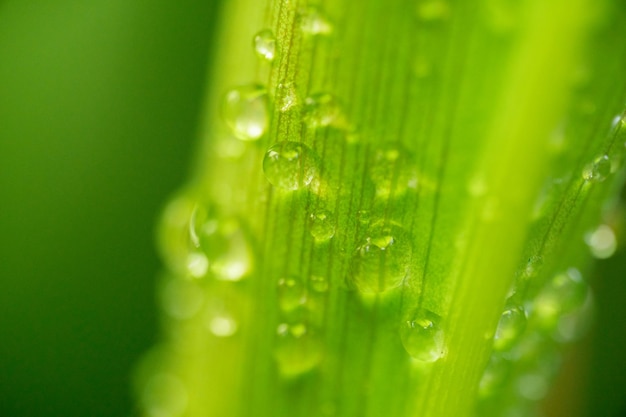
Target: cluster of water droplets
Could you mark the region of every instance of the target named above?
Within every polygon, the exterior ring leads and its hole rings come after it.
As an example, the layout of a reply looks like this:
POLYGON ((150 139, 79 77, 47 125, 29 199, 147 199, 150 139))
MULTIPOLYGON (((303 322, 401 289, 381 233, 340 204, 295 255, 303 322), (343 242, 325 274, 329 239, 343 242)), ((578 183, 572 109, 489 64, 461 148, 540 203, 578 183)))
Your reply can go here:
MULTIPOLYGON (((493 339, 493 351, 479 384, 479 401, 477 405, 477 415, 482 415, 496 409, 500 409, 505 403, 530 405, 546 396, 550 381, 556 375, 560 362, 559 345, 570 342, 581 336, 587 325, 592 305, 590 291, 580 272, 573 267, 552 275, 540 288, 533 292, 525 290, 527 281, 519 281, 521 286, 519 291, 513 290, 506 302, 493 339)), ((528 263, 529 271, 522 271, 522 275, 530 274, 534 277, 537 271, 532 271, 532 258, 528 263)))

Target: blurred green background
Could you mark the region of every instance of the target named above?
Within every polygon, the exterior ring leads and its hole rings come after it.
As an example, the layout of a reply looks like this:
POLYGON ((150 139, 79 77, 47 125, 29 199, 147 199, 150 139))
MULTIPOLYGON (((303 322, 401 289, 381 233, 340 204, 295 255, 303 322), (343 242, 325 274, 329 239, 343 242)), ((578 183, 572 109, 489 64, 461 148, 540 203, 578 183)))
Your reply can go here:
MULTIPOLYGON (((140 1, 136 0, 0 0, 0 417, 85 416, 129 416, 134 406, 130 393, 130 371, 141 354, 158 338, 157 311, 154 295, 159 263, 154 246, 154 229, 159 211, 170 194, 185 180, 191 159, 218 10, 217 0, 140 1)), ((581 389, 580 382, 589 383, 589 416, 618 416, 625 412, 626 362, 624 358, 626 315, 625 251, 621 250, 615 257, 600 264, 597 273, 598 326, 581 349, 568 355, 570 373, 562 381, 580 383, 562 385, 563 396, 581 389), (583 359, 590 350, 592 359, 583 359)), ((557 395, 554 404, 570 401, 581 412, 581 403, 557 395)))

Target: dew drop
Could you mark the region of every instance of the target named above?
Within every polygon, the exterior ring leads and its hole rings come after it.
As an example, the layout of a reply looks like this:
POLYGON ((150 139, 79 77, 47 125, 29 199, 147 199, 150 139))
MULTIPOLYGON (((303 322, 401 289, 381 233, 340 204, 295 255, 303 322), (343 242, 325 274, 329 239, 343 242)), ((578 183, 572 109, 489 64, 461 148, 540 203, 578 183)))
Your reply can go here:
POLYGON ((534 305, 534 311, 543 324, 549 327, 554 327, 562 314, 570 312, 582 306, 588 293, 588 287, 578 270, 574 268, 570 268, 565 272, 555 275, 543 288, 535 300, 534 305))
POLYGON ((284 312, 289 312, 294 310, 306 302, 306 289, 304 284, 300 277, 290 276, 279 280, 277 285, 278 293, 278 301, 280 309, 284 312))
POLYGON ((510 363, 499 355, 492 355, 484 371, 479 384, 479 395, 484 398, 495 394, 505 381, 509 368, 510 363))
POLYGON ((611 172, 611 162, 607 154, 602 156, 598 157, 591 163, 586 166, 583 170, 582 176, 585 181, 594 182, 603 182, 608 177, 611 172))
POLYGON ((335 228, 334 221, 333 217, 331 213, 325 210, 319 210, 316 212, 311 214, 309 224, 311 234, 316 241, 321 242, 328 241, 334 236, 335 232, 335 228))
POLYGON ((318 158, 314 151, 302 143, 291 141, 282 141, 271 146, 266 153, 263 162, 263 167, 264 173, 268 181, 274 186, 288 190, 296 190, 310 185, 318 174, 318 158))
POLYGON ((159 373, 149 379, 143 391, 141 398, 146 415, 150 417, 177 417, 182 415, 186 410, 188 403, 188 396, 187 391, 183 383, 178 378, 173 375, 164 373, 159 373))
POLYGON ((324 293, 328 291, 329 285, 328 281, 325 277, 321 276, 315 276, 315 275, 311 277, 310 282, 311 289, 315 292, 320 293, 324 293))
POLYGON ((392 194, 396 196, 400 196, 409 189, 417 190, 418 181, 417 172, 413 163, 408 155, 408 151, 394 144, 387 144, 376 149, 371 156, 369 166, 369 175, 376 188, 376 193, 378 197, 387 198, 392 194))
POLYGON ((211 314, 207 319, 207 323, 206 324, 209 330, 213 335, 217 337, 224 338, 233 336, 237 332, 238 328, 238 323, 230 314, 223 312, 211 314))
POLYGON ((400 335, 403 346, 410 356, 419 361, 427 363, 435 362, 445 355, 445 349, 444 333, 439 324, 441 319, 437 314, 425 309, 418 309, 409 319, 404 322, 400 328, 400 335))
POLYGON ((508 305, 505 309, 500 318, 494 338, 493 348, 497 351, 504 351, 510 349, 519 339, 525 330, 527 321, 526 314, 523 307, 515 305, 508 305))
POLYGON ((360 224, 363 225, 368 225, 370 222, 370 212, 367 210, 358 210, 356 214, 357 219, 360 224))
POLYGON ((258 139, 266 132, 268 125, 268 107, 267 96, 265 88, 259 85, 253 84, 235 88, 227 92, 224 98, 222 108, 223 118, 235 137, 241 140, 248 141, 253 141, 258 139))
POLYGON ((591 254, 598 259, 605 259, 611 257, 615 252, 617 248, 617 242, 615 234, 609 225, 601 225, 593 231, 586 234, 585 237, 585 241, 589 247, 591 254))
POLYGON ((300 27, 304 34, 311 36, 327 36, 331 34, 333 30, 333 26, 331 23, 321 10, 314 6, 309 6, 300 13, 300 27))
POLYGON ((278 85, 276 93, 276 100, 278 108, 282 112, 286 112, 299 105, 299 101, 297 91, 293 83, 282 83, 278 85))
POLYGON ((217 279, 228 281, 238 281, 242 279, 250 273, 253 267, 253 256, 249 241, 238 220, 234 218, 227 218, 218 220, 212 219, 206 222, 200 230, 200 239, 201 247, 206 254, 209 261, 209 269, 214 274, 217 279))
POLYGON ((188 255, 187 262, 187 270, 190 276, 197 278, 201 278, 205 276, 207 272, 209 267, 209 263, 207 257, 201 252, 193 252, 188 255))
POLYGON ((312 128, 317 128, 330 126, 343 127, 346 123, 340 105, 337 100, 332 94, 324 93, 318 93, 310 96, 305 99, 303 111, 303 117, 306 124, 312 128))
POLYGON ((281 323, 277 329, 277 340, 274 355, 280 372, 284 377, 291 378, 304 374, 316 368, 322 358, 322 348, 321 343, 306 324, 302 323, 291 323, 293 324, 281 323))
POLYGON ((362 293, 379 293, 400 286, 408 274, 412 250, 412 246, 409 233, 400 226, 393 224, 385 224, 381 222, 373 225, 368 232, 368 236, 356 249, 352 265, 351 283, 362 293))
POLYGON ((267 61, 271 61, 275 59, 277 48, 277 44, 276 39, 273 33, 270 29, 264 29, 259 32, 254 36, 253 41, 253 46, 256 53, 259 58, 267 61))

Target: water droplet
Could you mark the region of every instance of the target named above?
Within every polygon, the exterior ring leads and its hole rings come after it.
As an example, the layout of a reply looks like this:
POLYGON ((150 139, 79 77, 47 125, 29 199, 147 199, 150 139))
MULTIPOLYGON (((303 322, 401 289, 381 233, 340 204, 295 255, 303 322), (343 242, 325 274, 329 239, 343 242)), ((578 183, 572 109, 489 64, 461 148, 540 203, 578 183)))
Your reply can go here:
POLYGON ((415 359, 422 362, 430 363, 438 360, 445 355, 446 350, 443 330, 439 327, 440 317, 431 311, 424 309, 418 309, 410 318, 403 323, 400 329, 400 335, 402 343, 407 352, 415 359))
POLYGON ((267 61, 271 61, 275 59, 277 48, 277 44, 276 39, 272 31, 268 29, 264 29, 257 33, 254 37, 253 42, 253 46, 256 53, 260 58, 267 61))
POLYGON ((314 6, 309 6, 300 13, 300 26, 304 34, 311 36, 326 36, 331 34, 333 30, 333 26, 326 16, 321 11, 321 10, 314 6))
POLYGON ((274 144, 269 148, 264 157, 263 166, 264 173, 268 181, 274 186, 288 190, 296 190, 310 185, 318 174, 318 157, 311 149, 302 143, 290 141, 284 141, 274 144))
POLYGON ((188 396, 187 391, 183 383, 178 378, 171 374, 159 373, 149 379, 144 389, 141 397, 146 416, 153 417, 178 417, 184 413, 188 404, 188 396))
POLYGON ((520 272, 521 278, 526 280, 537 275, 541 269, 543 265, 543 257, 540 255, 532 255, 527 259, 526 263, 523 267, 520 272))
POLYGON ((282 83, 277 86, 276 97, 277 105, 281 112, 285 112, 297 106, 299 102, 297 91, 293 83, 282 83))
POLYGON ((229 281, 239 281, 251 272, 253 265, 253 257, 251 248, 248 239, 240 225, 238 220, 234 218, 228 218, 219 220, 212 219, 206 222, 201 228, 199 234, 201 246, 209 261, 209 269, 214 274, 217 279, 229 281))
POLYGON ((520 337, 523 333, 526 327, 526 314, 522 306, 508 304, 500 318, 494 338, 493 348, 497 351, 504 351, 510 349, 520 337))
POLYGON ((168 204, 163 213, 159 230, 159 246, 161 254, 167 263, 170 270, 179 274, 184 275, 189 273, 188 269, 189 257, 190 252, 194 251, 195 247, 189 234, 189 222, 196 206, 196 202, 185 194, 174 199, 168 204))
POLYGON ((193 282, 179 279, 170 279, 162 288, 160 295, 162 305, 165 312, 174 318, 182 320, 191 318, 199 311, 204 301, 204 297, 201 288, 193 282))
POLYGON ((396 196, 400 196, 409 189, 416 190, 418 185, 417 171, 409 156, 408 151, 397 145, 393 144, 388 144, 377 148, 371 156, 369 166, 369 175, 376 188, 376 192, 377 196, 384 198, 388 197, 392 194, 396 196))
POLYGON ((303 323, 295 323, 291 324, 283 323, 277 327, 277 341, 274 354, 280 371, 283 376, 290 378, 295 377, 313 370, 320 362, 322 358, 322 346, 320 341, 313 333, 310 328, 303 323))
POLYGON ((522 375, 519 379, 517 385, 518 391, 521 396, 532 401, 537 401, 543 398, 547 394, 549 386, 547 379, 544 375, 531 373, 531 374, 522 375))
POLYGON ((428 21, 442 20, 447 18, 450 12, 449 6, 447 2, 443 0, 418 0, 417 5, 417 14, 419 18, 428 21))
POLYGON ((213 335, 217 337, 224 338, 232 336, 237 332, 238 328, 238 323, 232 316, 225 312, 213 312, 207 318, 207 322, 206 324, 209 330, 213 335))
POLYGON ((328 281, 325 277, 321 276, 312 276, 310 280, 310 285, 312 290, 318 293, 323 293, 327 291, 328 291, 329 285, 328 281))
POLYGON ((294 310, 306 302, 306 289, 304 284, 300 278, 295 276, 291 276, 289 277, 283 278, 278 281, 278 300, 280 308, 284 312, 289 312, 294 310))
POLYGON ((190 275, 195 278, 201 278, 205 276, 208 270, 209 264, 208 260, 204 254, 200 252, 193 252, 188 255, 187 262, 187 270, 190 275))
POLYGON ((565 272, 555 275, 543 288, 535 300, 534 305, 534 311, 543 324, 547 327, 554 328, 559 318, 562 314, 570 312, 582 306, 587 295, 588 288, 579 271, 571 267, 565 272))
POLYGON ((611 161, 607 155, 602 155, 604 156, 597 157, 592 163, 587 165, 584 169, 582 175, 584 180, 591 182, 603 182, 608 177, 611 172, 611 161))
POLYGON ((412 250, 412 243, 409 233, 400 226, 395 224, 386 224, 381 222, 373 225, 368 231, 368 236, 361 245, 357 247, 352 266, 351 282, 361 293, 379 293, 400 286, 408 274, 412 250))
POLYGON ((491 355, 488 363, 484 371, 479 384, 479 395, 483 398, 493 395, 502 386, 506 379, 506 377, 510 367, 510 363, 499 355, 491 355))
POLYGON ((595 258, 604 259, 611 257, 615 252, 617 248, 617 241, 614 233, 610 226, 606 225, 600 225, 597 229, 585 235, 585 241, 589 247, 592 254, 595 258))
POLYGON ((318 210, 318 211, 310 215, 310 232, 316 241, 321 242, 328 241, 333 237, 335 233, 335 229, 334 220, 331 213, 325 210, 318 210))
POLYGON ((370 222, 370 212, 367 210, 358 210, 356 214, 358 220, 360 224, 365 225, 369 224, 370 222))
POLYGON ((224 98, 222 109, 222 113, 225 121, 231 130, 234 136, 241 140, 248 141, 258 140, 266 132, 268 125, 268 106, 266 89, 259 85, 254 84, 235 88, 227 92, 224 98))
POLYGON ((317 128, 330 126, 339 127, 345 127, 346 123, 340 105, 334 95, 326 93, 318 93, 310 96, 305 99, 303 114, 304 120, 307 125, 312 128, 317 128))

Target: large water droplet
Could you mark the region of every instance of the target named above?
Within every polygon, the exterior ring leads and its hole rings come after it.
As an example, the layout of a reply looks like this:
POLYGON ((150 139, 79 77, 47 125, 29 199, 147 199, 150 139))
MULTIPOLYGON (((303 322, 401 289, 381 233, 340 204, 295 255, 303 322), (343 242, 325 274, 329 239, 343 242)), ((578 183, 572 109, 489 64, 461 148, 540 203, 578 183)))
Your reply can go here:
POLYGON ((296 190, 310 185, 318 174, 318 158, 314 151, 302 143, 290 141, 284 141, 274 144, 269 148, 264 157, 263 166, 264 173, 268 181, 274 186, 288 190, 296 190))
POLYGON ((212 219, 208 221, 201 227, 199 236, 201 247, 206 254, 209 261, 209 270, 219 279, 229 281, 239 281, 251 272, 253 265, 253 256, 249 241, 238 221, 234 218, 227 218, 219 220, 212 219))
POLYGON ((534 305, 534 312, 544 325, 552 328, 557 325, 557 321, 562 314, 570 312, 582 306, 588 293, 588 287, 578 270, 571 268, 565 272, 555 275, 543 288, 535 300, 534 305))
POLYGON ((281 374, 286 377, 291 378, 308 372, 314 369, 320 362, 322 358, 322 345, 318 338, 314 335, 309 327, 303 323, 291 323, 293 324, 281 323, 277 329, 277 340, 274 354, 281 374))
POLYGON ((400 226, 395 224, 386 224, 382 222, 372 225, 368 231, 367 236, 357 248, 353 259, 350 283, 363 293, 379 293, 400 286, 407 276, 412 252, 412 243, 409 233, 400 226))
POLYGON ((408 151, 397 145, 393 144, 387 144, 375 149, 370 159, 369 168, 369 175, 376 187, 376 194, 380 197, 386 198, 391 194, 397 196, 401 195, 409 189, 417 190, 418 182, 417 171, 415 165, 411 160, 408 151))
POLYGON ((598 157, 591 163, 586 166, 583 170, 582 176, 586 181, 593 182, 603 182, 608 177, 611 172, 611 161, 607 155, 603 155, 598 157))
POLYGON ((283 312, 289 312, 294 310, 306 302, 306 287, 300 277, 294 276, 288 276, 290 277, 283 278, 278 281, 278 300, 280 308, 283 312))
POLYGON ((523 333, 526 327, 526 314, 523 307, 515 305, 509 304, 505 309, 500 318, 494 338, 493 349, 499 351, 504 351, 510 349, 520 337, 523 333))
POLYGON ((311 36, 326 36, 331 34, 333 30, 333 26, 329 20, 320 9, 314 6, 309 6, 300 12, 300 26, 304 34, 311 36))
POLYGON ((185 411, 188 404, 188 396, 187 391, 183 383, 178 378, 170 374, 160 373, 153 376, 147 383, 143 391, 141 398, 143 406, 147 416, 152 417, 180 417, 185 411))
POLYGON ((446 350, 443 330, 440 327, 440 317, 431 311, 424 309, 418 309, 410 318, 403 322, 400 328, 400 335, 402 343, 407 352, 415 359, 427 363, 435 362, 445 355, 446 350))
POLYGON ((223 118, 231 130, 234 136, 241 140, 248 141, 257 140, 266 132, 268 125, 268 106, 266 89, 259 85, 254 84, 235 88, 227 92, 224 98, 222 109, 223 118))
POLYGON ((274 60, 277 50, 277 44, 276 39, 272 31, 268 29, 264 29, 257 33, 254 37, 253 42, 253 46, 256 53, 260 58, 265 60, 270 61, 274 60))
POLYGON ((605 259, 611 257, 615 252, 617 248, 617 242, 615 234, 609 225, 601 225, 593 231, 585 235, 585 241, 594 257, 600 259, 605 259))
POLYGON ((335 234, 335 230, 334 219, 331 213, 325 210, 319 210, 310 215, 310 223, 309 221, 310 232, 316 241, 321 242, 327 241, 331 239, 335 234))
POLYGON ((329 126, 342 127, 346 124, 340 105, 337 100, 333 95, 326 93, 318 93, 310 96, 305 99, 303 111, 304 122, 310 127, 317 128, 329 126))

